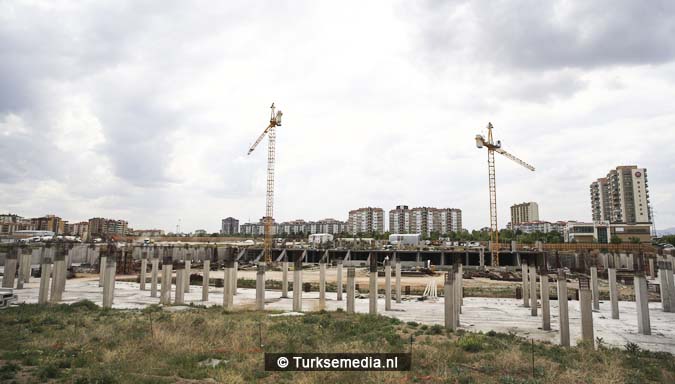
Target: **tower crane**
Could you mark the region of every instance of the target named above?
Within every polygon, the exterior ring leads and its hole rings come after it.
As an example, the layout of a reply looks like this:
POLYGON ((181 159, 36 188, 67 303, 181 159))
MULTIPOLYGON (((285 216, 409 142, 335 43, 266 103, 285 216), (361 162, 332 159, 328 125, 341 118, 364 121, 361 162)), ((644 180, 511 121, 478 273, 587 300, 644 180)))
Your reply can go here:
POLYGON ((489 122, 487 128, 488 129, 487 140, 480 134, 475 137, 477 148, 487 148, 488 154, 489 187, 490 203, 490 248, 492 263, 494 267, 499 266, 499 237, 497 221, 496 181, 495 172, 495 167, 494 152, 499 153, 531 171, 536 171, 533 166, 523 161, 501 148, 501 142, 498 140, 494 143, 492 131, 493 127, 489 122))
POLYGON ((272 259, 272 238, 273 216, 274 188, 275 143, 276 135, 275 128, 281 125, 281 119, 283 114, 280 110, 275 112, 275 106, 273 102, 271 109, 269 124, 262 133, 248 150, 248 155, 250 155, 267 134, 268 137, 268 152, 267 175, 266 206, 265 217, 263 218, 264 224, 264 259, 267 264, 271 263, 272 259))

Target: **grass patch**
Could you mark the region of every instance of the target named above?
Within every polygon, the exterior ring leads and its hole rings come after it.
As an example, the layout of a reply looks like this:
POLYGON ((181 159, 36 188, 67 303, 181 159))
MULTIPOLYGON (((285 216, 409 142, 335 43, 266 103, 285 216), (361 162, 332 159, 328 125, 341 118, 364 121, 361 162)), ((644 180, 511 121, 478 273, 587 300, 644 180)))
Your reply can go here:
POLYGON ((72 305, 22 305, 0 312, 0 382, 142 383, 161 383, 211 381, 227 383, 288 383, 341 382, 378 383, 384 382, 479 383, 609 382, 643 383, 656 382, 675 382, 675 360, 671 354, 647 352, 632 344, 622 348, 564 348, 543 343, 532 343, 514 335, 494 332, 474 333, 461 330, 451 333, 441 326, 399 321, 388 317, 320 311, 294 317, 269 317, 267 313, 249 311, 223 312, 221 308, 194 308, 172 314, 155 305, 139 311, 104 310, 84 300, 72 305), (262 365, 264 352, 409 352, 412 340, 413 368, 411 372, 265 372, 262 365), (199 364, 211 358, 223 361, 215 367, 199 364), (535 357, 533 378, 532 351, 535 357))

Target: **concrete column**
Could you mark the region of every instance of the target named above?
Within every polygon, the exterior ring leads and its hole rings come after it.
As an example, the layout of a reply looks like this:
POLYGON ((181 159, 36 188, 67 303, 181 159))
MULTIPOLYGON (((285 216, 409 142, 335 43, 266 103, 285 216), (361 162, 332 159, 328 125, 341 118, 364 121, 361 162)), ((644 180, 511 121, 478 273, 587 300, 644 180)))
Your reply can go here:
POLYGON ((390 312, 391 308, 391 265, 389 260, 385 260, 385 310, 390 312))
POLYGON ((289 264, 286 260, 281 263, 282 265, 282 292, 281 297, 283 298, 287 298, 288 296, 288 274, 289 264))
POLYGON ((459 310, 461 314, 463 303, 463 265, 459 264, 458 268, 459 268, 458 274, 459 284, 459 290, 458 295, 460 299, 460 305, 459 310))
POLYGON ((460 292, 461 288, 460 283, 459 264, 455 264, 453 269, 454 279, 453 286, 454 284, 454 295, 455 299, 454 306, 454 311, 455 313, 454 318, 456 327, 459 327, 460 323, 461 305, 460 292))
POLYGON ((377 261, 375 253, 371 253, 371 260, 369 270, 369 314, 373 315, 377 313, 377 301, 378 297, 377 286, 377 261))
POLYGON ((103 287, 104 278, 106 265, 107 258, 107 254, 102 254, 99 259, 99 287, 103 287))
POLYGON ((151 261, 151 297, 157 297, 158 272, 158 266, 159 260, 157 257, 153 257, 151 261))
POLYGON ((203 263, 203 274, 202 272, 203 277, 202 290, 202 301, 204 302, 208 301, 209 295, 209 288, 210 266, 210 260, 206 259, 205 259, 203 263))
POLYGON ((479 265, 481 269, 484 268, 485 264, 485 261, 484 248, 481 247, 479 250, 479 265))
POLYGON ((171 256, 164 256, 163 260, 162 271, 161 286, 160 299, 160 303, 166 305, 171 305, 171 297, 172 275, 172 265, 173 261, 171 256))
POLYGON ((302 312, 302 258, 297 258, 294 263, 293 280, 293 311, 298 312, 302 312))
MULTIPOLYGON (((258 264, 256 276, 256 310, 263 311, 265 302, 265 264, 258 264)), ((294 282, 294 302, 295 300, 295 280, 294 282)))
POLYGON ((564 271, 560 269, 558 272, 558 279, 557 286, 559 314, 560 345, 566 347, 570 347, 569 317, 568 306, 568 300, 566 276, 564 271))
POLYGON ((395 269, 395 273, 396 295, 396 302, 400 304, 402 299, 401 294, 401 265, 400 261, 396 261, 395 269))
POLYGON ((530 274, 529 278, 530 286, 530 307, 532 316, 537 316, 537 293, 536 284, 537 286, 536 277, 536 267, 533 263, 533 265, 529 267, 530 274))
POLYGON ((225 310, 233 310, 233 284, 230 282, 233 278, 233 274, 234 262, 231 260, 226 260, 225 263, 224 275, 223 286, 223 306, 225 310))
POLYGON ((653 258, 649 258, 648 260, 650 277, 653 279, 656 279, 656 273, 654 260, 653 258))
POLYGON ((594 265, 590 267, 591 282, 592 296, 592 305, 594 311, 599 311, 599 286, 597 270, 597 266, 594 265))
POLYGON ((530 307, 529 296, 529 287, 528 280, 529 270, 527 261, 523 261, 521 265, 522 283, 522 293, 523 303, 524 307, 530 307))
POLYGON ((237 295, 238 276, 238 262, 235 260, 233 264, 232 271, 232 277, 231 281, 232 287, 232 293, 233 295, 237 295))
POLYGON ((189 293, 190 286, 191 264, 191 259, 192 255, 191 253, 187 253, 185 263, 185 274, 186 276, 183 282, 183 288, 185 293, 189 293))
POLYGON ((667 277, 667 282, 668 296, 670 300, 670 312, 675 312, 675 281, 673 273, 673 263, 670 261, 668 261, 664 263, 665 265, 665 270, 667 277))
POLYGON ((349 267, 347 270, 347 304, 346 302, 347 308, 347 313, 355 313, 355 268, 349 267))
POLYGON ((456 300, 454 299, 456 295, 454 291, 455 289, 455 274, 452 270, 445 274, 444 289, 444 311, 445 327, 448 329, 453 331, 457 329, 457 325, 455 303, 456 300))
POLYGON ((41 273, 39 291, 38 304, 45 304, 48 302, 49 298, 50 277, 52 270, 52 257, 43 257, 41 264, 41 273))
POLYGON ((31 248, 23 248, 22 253, 23 269, 21 269, 22 279, 23 283, 26 284, 30 282, 31 275, 32 261, 32 252, 31 248))
POLYGON ((616 269, 611 266, 608 270, 609 289, 611 306, 611 319, 619 319, 619 308, 618 303, 619 299, 619 295, 616 278, 616 269))
POLYGON ((102 304, 103 308, 112 308, 114 296, 115 279, 116 267, 116 261, 114 257, 109 258, 107 261, 106 259, 103 291, 103 300, 102 304))
POLYGON ((146 289, 147 271, 147 253, 143 252, 141 261, 140 280, 140 290, 143 291, 146 289))
POLYGON ((579 298, 581 317, 582 339, 594 345, 593 315, 592 314, 592 295, 589 278, 585 277, 579 277, 579 298))
POLYGON ((638 324, 638 333, 645 335, 651 335, 651 330, 649 313, 647 284, 646 277, 641 273, 635 275, 634 280, 635 294, 637 310, 638 324))
POLYGON ((12 247, 6 257, 5 262, 4 273, 2 285, 3 288, 14 288, 15 274, 16 276, 18 261, 18 248, 12 247))
POLYGON ((543 266, 540 275, 540 291, 542 311, 542 326, 543 330, 551 330, 550 319, 550 313, 549 290, 549 285, 548 272, 543 266))
POLYGON ((176 271, 176 283, 175 298, 174 303, 177 305, 184 305, 184 295, 185 291, 184 289, 185 285, 186 273, 186 262, 182 261, 178 261, 174 263, 174 267, 176 271))
POLYGON ((51 289, 50 302, 57 303, 62 300, 62 296, 63 290, 61 289, 62 285, 62 279, 65 283, 65 254, 62 249, 56 248, 55 253, 51 289))
POLYGON ((343 260, 337 260, 337 299, 338 301, 342 301, 343 288, 343 260))
POLYGON ((321 310, 325 309, 325 297, 326 289, 325 291, 326 271, 326 264, 327 263, 324 262, 320 263, 320 271, 319 294, 319 309, 321 310))

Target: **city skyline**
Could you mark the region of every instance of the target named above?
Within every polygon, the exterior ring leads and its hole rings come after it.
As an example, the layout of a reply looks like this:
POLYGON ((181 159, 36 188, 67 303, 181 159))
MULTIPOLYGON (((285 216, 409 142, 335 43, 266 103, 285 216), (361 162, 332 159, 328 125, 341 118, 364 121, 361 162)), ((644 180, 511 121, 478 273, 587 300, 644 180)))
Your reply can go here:
POLYGON ((499 227, 508 224, 510 204, 536 200, 549 219, 591 221, 588 185, 615 166, 636 164, 649 170, 649 192, 657 229, 675 227, 675 158, 670 149, 674 147, 675 43, 671 35, 673 4, 650 7, 628 2, 559 3, 550 2, 486 4, 481 2, 453 3, 416 2, 330 3, 301 2, 253 7, 234 1, 200 9, 186 3, 139 4, 123 2, 56 6, 11 2, 0 3, 0 45, 3 49, 0 76, 0 210, 35 218, 51 212, 73 222, 97 216, 124 218, 134 227, 173 230, 180 218, 182 229, 218 231, 222 215, 256 220, 265 214, 266 152, 245 153, 267 123, 272 101, 284 112, 284 123, 277 131, 274 217, 280 222, 297 218, 345 217, 345 212, 360 206, 394 207, 403 203, 435 207, 460 206, 464 228, 489 226, 487 155, 475 147, 475 138, 492 121, 496 139, 537 169, 532 173, 502 157, 496 160, 499 227))

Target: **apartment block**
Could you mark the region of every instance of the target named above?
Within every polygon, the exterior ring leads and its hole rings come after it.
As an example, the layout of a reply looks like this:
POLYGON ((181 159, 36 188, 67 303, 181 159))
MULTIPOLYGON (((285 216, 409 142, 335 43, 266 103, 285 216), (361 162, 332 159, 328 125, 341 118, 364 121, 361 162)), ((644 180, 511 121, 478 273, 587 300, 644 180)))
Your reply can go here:
POLYGON ((452 208, 447 208, 419 207, 411 209, 404 205, 400 205, 389 212, 389 232, 396 234, 405 234, 409 233, 418 234, 429 236, 434 232, 444 235, 450 232, 456 232, 462 229, 462 214, 460 209, 452 208))
POLYGON ((590 185, 591 204, 593 221, 608 221, 613 224, 651 224, 652 221, 648 188, 647 170, 634 165, 628 166, 619 166, 609 171, 606 177, 597 180, 590 185))
POLYGON ((102 218, 93 218, 89 220, 89 226, 90 236, 109 236, 114 235, 123 236, 127 234, 128 230, 128 222, 124 220, 118 220, 102 218))
POLYGON ((350 211, 349 213, 348 226, 348 232, 354 235, 360 233, 378 233, 380 234, 384 232, 384 210, 381 208, 366 207, 350 211))
POLYGON ((239 232, 239 220, 235 218, 231 217, 229 217, 221 220, 221 229, 220 233, 225 235, 229 235, 238 234, 239 232))
POLYGON ((17 231, 28 230, 33 230, 35 229, 30 219, 26 219, 18 215, 14 214, 2 214, 0 217, 0 235, 8 235, 13 234, 17 231))
POLYGON ((532 222, 539 221, 539 215, 538 204, 535 202, 522 202, 524 203, 512 205, 510 208, 511 212, 511 221, 512 225, 515 225, 526 222, 532 222))
POLYGON ((511 223, 506 227, 515 231, 519 230, 523 233, 529 233, 540 232, 542 233, 557 232, 562 234, 567 223, 568 222, 563 221, 551 222, 538 220, 538 221, 523 222, 515 225, 511 223))
POLYGON ((410 229, 411 213, 407 205, 400 205, 395 208, 389 211, 389 233, 400 234, 410 233, 410 229))

